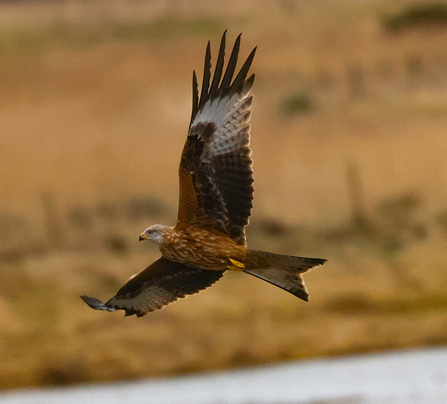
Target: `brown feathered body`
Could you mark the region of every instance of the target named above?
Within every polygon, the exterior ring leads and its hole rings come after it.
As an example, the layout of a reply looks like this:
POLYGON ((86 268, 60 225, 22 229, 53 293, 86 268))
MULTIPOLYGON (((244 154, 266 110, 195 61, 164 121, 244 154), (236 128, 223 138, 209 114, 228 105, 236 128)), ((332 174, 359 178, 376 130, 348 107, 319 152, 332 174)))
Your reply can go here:
POLYGON ((238 244, 226 235, 213 232, 204 229, 178 230, 174 227, 169 227, 163 231, 163 241, 158 245, 162 256, 172 261, 185 264, 202 269, 219 271, 226 270, 233 266, 230 259, 243 263, 246 259, 247 253, 247 249, 245 245, 238 244))

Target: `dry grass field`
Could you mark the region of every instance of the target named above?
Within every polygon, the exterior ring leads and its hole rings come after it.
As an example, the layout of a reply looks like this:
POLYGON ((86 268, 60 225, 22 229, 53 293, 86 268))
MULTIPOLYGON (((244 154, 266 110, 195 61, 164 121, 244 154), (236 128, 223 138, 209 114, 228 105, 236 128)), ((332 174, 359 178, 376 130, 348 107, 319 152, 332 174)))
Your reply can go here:
POLYGON ((213 9, 200 1, 183 1, 180 8, 167 1, 134 1, 135 11, 116 2, 0 3, 0 283, 0 388, 128 379, 265 363, 298 358, 443 344, 447 342, 447 29, 443 24, 416 24, 394 33, 384 28, 384 18, 404 10, 409 1, 320 1, 214 2, 213 9), (155 246, 138 242, 138 234, 151 223, 171 224, 176 220, 178 162, 189 123, 192 69, 201 73, 206 42, 211 39, 215 54, 221 34, 227 27, 230 41, 243 31, 242 58, 258 44, 253 70, 257 73, 252 130, 252 143, 256 181, 255 207, 248 233, 250 247, 290 254, 328 258, 329 263, 305 276, 311 299, 307 304, 261 281, 239 274, 228 274, 209 290, 140 319, 90 310, 78 297, 86 293, 106 300, 133 274, 159 256, 155 246))

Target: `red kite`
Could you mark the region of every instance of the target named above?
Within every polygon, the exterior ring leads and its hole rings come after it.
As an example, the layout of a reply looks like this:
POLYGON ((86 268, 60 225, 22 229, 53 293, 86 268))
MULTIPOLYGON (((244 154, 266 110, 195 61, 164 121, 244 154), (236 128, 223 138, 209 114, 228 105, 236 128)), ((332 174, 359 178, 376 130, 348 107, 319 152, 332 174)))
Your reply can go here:
POLYGON ((221 41, 214 74, 211 76, 211 54, 209 41, 206 51, 204 72, 200 96, 195 71, 193 75, 193 106, 189 130, 179 166, 180 189, 178 218, 176 226, 152 225, 141 234, 140 240, 151 240, 158 245, 162 256, 143 271, 131 277, 125 285, 106 304, 95 298, 81 296, 92 309, 112 311, 123 309, 126 316, 135 314, 139 317, 186 296, 207 288, 222 277, 226 270, 241 271, 262 279, 285 290, 306 301, 309 297, 301 275, 311 268, 326 263, 325 259, 308 258, 283 255, 249 249, 246 243, 245 229, 252 209, 253 191, 253 175, 250 142, 250 121, 253 96, 249 94, 256 75, 247 76, 257 48, 252 51, 234 79, 240 44, 241 34, 236 40, 224 73, 224 64, 226 32, 221 41))

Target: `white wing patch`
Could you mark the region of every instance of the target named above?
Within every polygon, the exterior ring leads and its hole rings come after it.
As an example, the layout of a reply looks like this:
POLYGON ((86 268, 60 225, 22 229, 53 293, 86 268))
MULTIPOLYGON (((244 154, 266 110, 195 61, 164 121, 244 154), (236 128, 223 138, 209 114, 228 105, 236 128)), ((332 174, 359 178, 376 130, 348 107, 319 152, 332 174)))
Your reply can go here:
POLYGON ((135 310, 139 312, 151 312, 162 308, 166 305, 178 299, 177 297, 165 289, 155 285, 150 285, 134 298, 130 299, 114 297, 107 302, 107 305, 118 308, 123 309, 135 310))
POLYGON ((251 108, 253 96, 248 97, 249 91, 245 91, 241 94, 234 94, 230 97, 209 101, 204 105, 203 110, 199 111, 191 126, 194 126, 201 122, 212 122, 216 125, 216 129, 210 142, 204 158, 233 152, 249 144, 250 131, 251 127, 249 122, 251 115, 251 108))

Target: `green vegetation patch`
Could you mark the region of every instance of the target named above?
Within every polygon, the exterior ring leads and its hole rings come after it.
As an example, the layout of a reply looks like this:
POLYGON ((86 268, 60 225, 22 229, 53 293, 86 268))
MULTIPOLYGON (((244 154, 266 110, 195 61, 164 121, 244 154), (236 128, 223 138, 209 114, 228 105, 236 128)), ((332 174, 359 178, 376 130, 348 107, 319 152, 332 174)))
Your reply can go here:
POLYGON ((383 300, 379 301, 373 300, 364 295, 358 294, 349 294, 344 296, 333 298, 325 304, 325 309, 331 312, 343 313, 347 314, 356 315, 370 314, 385 315, 400 314, 398 315, 426 312, 432 312, 439 311, 443 312, 447 310, 447 298, 444 296, 432 296, 428 295, 421 297, 416 297, 412 300, 400 298, 383 300))
POLYGON ((433 3, 431 4, 414 4, 393 15, 384 17, 382 23, 385 29, 390 32, 399 32, 408 29, 417 28, 423 26, 430 26, 447 25, 447 4, 443 3, 433 3))
POLYGON ((282 100, 280 105, 280 109, 282 113, 289 116, 311 112, 314 108, 314 103, 309 93, 304 91, 300 91, 288 96, 287 96, 282 100))

